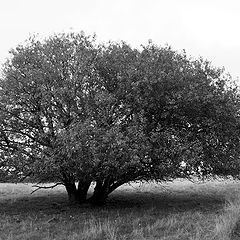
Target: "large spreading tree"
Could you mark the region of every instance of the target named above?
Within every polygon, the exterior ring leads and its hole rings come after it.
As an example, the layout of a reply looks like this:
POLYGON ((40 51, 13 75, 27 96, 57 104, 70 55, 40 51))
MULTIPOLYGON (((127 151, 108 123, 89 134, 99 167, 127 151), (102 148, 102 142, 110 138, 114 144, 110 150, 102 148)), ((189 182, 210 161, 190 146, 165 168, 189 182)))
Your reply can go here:
POLYGON ((159 47, 149 43, 140 50, 131 48, 127 43, 111 43, 104 45, 97 44, 94 37, 71 33, 55 35, 43 41, 32 38, 25 45, 21 45, 11 51, 12 57, 5 63, 0 84, 0 181, 19 181, 28 178, 35 182, 43 183, 50 182, 64 185, 71 202, 82 202, 89 201, 95 203, 103 203, 110 193, 123 184, 138 180, 150 180, 163 181, 183 177, 189 177, 194 174, 202 177, 212 175, 237 176, 239 168, 239 102, 237 89, 233 81, 220 70, 214 68, 206 61, 188 59, 186 54, 173 51, 170 47, 159 47), (94 194, 88 198, 88 189, 95 182, 94 194))

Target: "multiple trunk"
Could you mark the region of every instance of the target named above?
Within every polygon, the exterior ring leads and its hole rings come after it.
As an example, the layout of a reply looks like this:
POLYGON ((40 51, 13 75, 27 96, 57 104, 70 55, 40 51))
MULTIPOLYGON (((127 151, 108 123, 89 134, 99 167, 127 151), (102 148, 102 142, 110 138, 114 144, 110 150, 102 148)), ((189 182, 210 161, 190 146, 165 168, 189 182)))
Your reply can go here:
POLYGON ((78 203, 82 203, 86 202, 87 197, 87 193, 91 183, 91 181, 86 181, 88 182, 81 183, 79 182, 77 186, 77 188, 75 182, 71 182, 65 183, 65 187, 68 194, 69 202, 72 204, 78 203))
POLYGON ((95 204, 99 204, 99 205, 103 204, 106 200, 108 196, 110 193, 109 185, 109 181, 104 181, 106 182, 99 180, 97 181, 95 186, 93 195, 88 199, 89 202, 95 204))
POLYGON ((76 186, 75 181, 65 181, 64 183, 66 190, 68 194, 69 202, 72 204, 79 204, 83 203, 88 202, 92 204, 100 205, 104 204, 109 194, 114 191, 114 190, 125 182, 126 181, 122 181, 114 182, 111 178, 107 178, 104 180, 97 180, 96 183, 93 194, 90 198, 87 198, 88 190, 92 182, 92 181, 88 180, 86 181, 79 181, 77 185, 76 186))

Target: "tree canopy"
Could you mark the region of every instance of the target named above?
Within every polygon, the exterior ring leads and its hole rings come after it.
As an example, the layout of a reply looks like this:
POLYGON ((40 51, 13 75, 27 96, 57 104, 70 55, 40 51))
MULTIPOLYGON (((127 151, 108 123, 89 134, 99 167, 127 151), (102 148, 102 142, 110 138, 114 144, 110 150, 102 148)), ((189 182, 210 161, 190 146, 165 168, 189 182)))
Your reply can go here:
POLYGON ((97 44, 94 37, 71 33, 69 34, 58 34, 42 41, 32 38, 24 45, 20 45, 11 51, 12 56, 4 65, 2 78, 0 82, 0 181, 20 181, 27 177, 40 183, 51 182, 65 185, 71 202, 103 202, 109 194, 122 184, 138 180, 150 180, 163 181, 182 177, 186 178, 194 174, 201 177, 217 175, 226 176, 238 176, 239 166, 239 94, 236 86, 229 76, 220 69, 212 67, 210 63, 200 58, 196 60, 188 58, 185 52, 180 53, 172 50, 169 46, 160 47, 150 43, 137 50, 124 42, 119 43, 97 44), (87 199, 87 193, 91 183, 96 183, 93 195, 87 199))

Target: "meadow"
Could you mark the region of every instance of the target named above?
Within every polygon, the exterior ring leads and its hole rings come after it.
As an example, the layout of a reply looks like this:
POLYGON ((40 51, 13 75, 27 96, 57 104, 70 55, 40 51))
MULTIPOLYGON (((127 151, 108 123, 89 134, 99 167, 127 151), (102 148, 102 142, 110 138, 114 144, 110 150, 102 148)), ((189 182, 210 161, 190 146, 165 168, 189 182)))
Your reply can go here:
POLYGON ((41 190, 31 194, 33 190, 32 184, 0 184, 0 240, 100 240, 104 239, 109 240, 235 240, 240 239, 240 183, 236 181, 218 181, 196 182, 178 180, 161 184, 149 183, 134 183, 122 186, 110 195, 105 206, 95 206, 86 204, 78 206, 70 206, 67 201, 67 196, 63 187, 59 186, 52 190, 41 190))

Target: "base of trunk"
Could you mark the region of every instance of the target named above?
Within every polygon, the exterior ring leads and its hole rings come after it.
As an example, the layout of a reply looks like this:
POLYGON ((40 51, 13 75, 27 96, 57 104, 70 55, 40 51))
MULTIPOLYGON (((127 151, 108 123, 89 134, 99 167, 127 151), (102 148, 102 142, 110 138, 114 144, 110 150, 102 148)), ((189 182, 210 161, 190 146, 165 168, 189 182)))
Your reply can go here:
POLYGON ((94 195, 90 197, 87 201, 89 203, 95 205, 104 205, 106 202, 108 196, 104 194, 105 195, 96 195, 92 194, 94 195))
POLYGON ((77 188, 75 183, 69 183, 65 184, 66 189, 68 194, 69 203, 72 204, 78 204, 85 203, 87 199, 87 194, 89 187, 91 183, 91 182, 84 183, 84 184, 79 182, 78 184, 78 188, 77 188))
POLYGON ((99 180, 100 181, 96 181, 96 186, 95 186, 93 195, 88 199, 88 202, 95 205, 103 205, 105 203, 108 196, 108 188, 105 186, 104 186, 103 182, 99 180))

